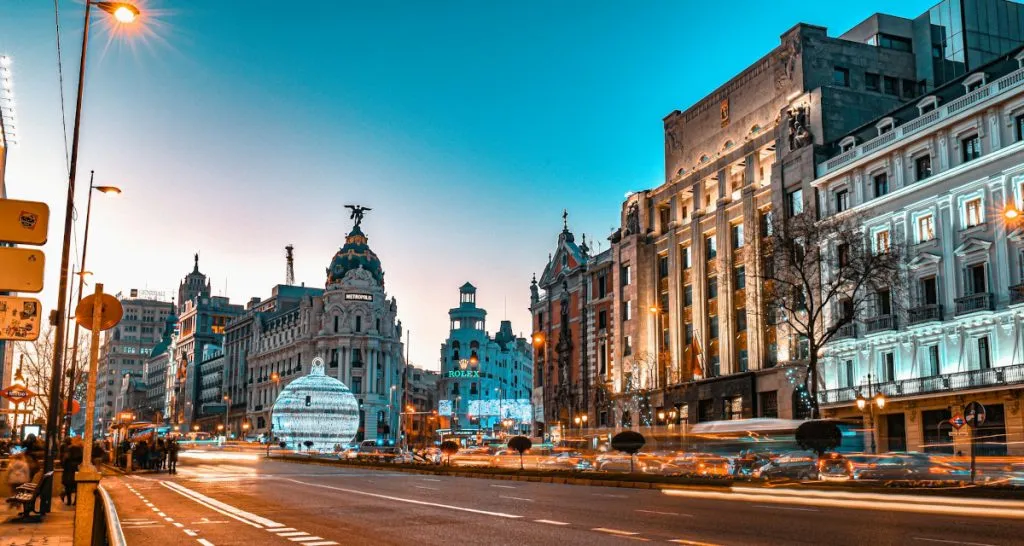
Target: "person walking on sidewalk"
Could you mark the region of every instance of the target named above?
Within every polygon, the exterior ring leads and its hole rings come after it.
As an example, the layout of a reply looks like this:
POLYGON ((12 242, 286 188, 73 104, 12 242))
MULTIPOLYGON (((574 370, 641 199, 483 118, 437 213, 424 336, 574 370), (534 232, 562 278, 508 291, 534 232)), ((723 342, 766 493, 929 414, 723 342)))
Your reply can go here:
POLYGON ((176 467, 178 459, 179 446, 177 440, 173 438, 166 447, 168 462, 168 474, 176 474, 176 467))
POLYGON ((84 450, 80 439, 74 437, 65 448, 62 460, 63 471, 61 480, 63 487, 61 498, 66 505, 71 505, 75 503, 76 499, 76 495, 77 483, 75 475, 83 461, 84 450))

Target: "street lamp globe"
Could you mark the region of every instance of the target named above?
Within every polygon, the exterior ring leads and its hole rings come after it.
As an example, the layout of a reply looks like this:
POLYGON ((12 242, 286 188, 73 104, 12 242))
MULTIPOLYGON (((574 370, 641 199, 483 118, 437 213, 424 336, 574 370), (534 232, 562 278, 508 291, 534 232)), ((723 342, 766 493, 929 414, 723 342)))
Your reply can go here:
POLYGON ((856 400, 856 404, 859 410, 863 411, 865 409, 866 405, 866 400, 863 396, 862 394, 858 393, 856 400))
POLYGON ((107 194, 121 194, 122 190, 115 186, 95 186, 93 189, 102 193, 107 194))
POLYGON ((579 425, 581 422, 581 418, 580 416, 576 416, 574 419, 575 424, 579 425))
POLYGON ((882 393, 879 393, 875 395, 874 400, 876 404, 879 409, 883 409, 885 405, 886 401, 886 399, 882 393))
POLYGON ((1004 217, 1008 220, 1015 220, 1020 217, 1020 212, 1012 204, 1004 211, 1004 217))
POLYGON ((140 14, 139 10, 134 4, 119 2, 96 2, 95 5, 113 16, 118 22, 126 24, 133 23, 140 14))

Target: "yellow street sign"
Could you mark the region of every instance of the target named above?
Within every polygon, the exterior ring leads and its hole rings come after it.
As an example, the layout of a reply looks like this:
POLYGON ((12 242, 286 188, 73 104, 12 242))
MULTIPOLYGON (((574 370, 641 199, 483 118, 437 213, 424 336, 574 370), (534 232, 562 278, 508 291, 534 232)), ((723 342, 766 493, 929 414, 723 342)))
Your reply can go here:
POLYGON ((40 202, 25 201, 9 199, 0 199, 0 241, 18 244, 43 245, 47 240, 49 217, 49 208, 47 204, 40 202))
POLYGON ((24 292, 35 293, 40 292, 43 288, 43 277, 45 257, 41 250, 25 248, 11 248, 5 247, 0 249, 0 291, 24 292))
POLYGON ((10 296, 0 296, 0 340, 35 341, 38 337, 40 332, 41 318, 41 304, 39 300, 32 298, 25 298, 10 296))

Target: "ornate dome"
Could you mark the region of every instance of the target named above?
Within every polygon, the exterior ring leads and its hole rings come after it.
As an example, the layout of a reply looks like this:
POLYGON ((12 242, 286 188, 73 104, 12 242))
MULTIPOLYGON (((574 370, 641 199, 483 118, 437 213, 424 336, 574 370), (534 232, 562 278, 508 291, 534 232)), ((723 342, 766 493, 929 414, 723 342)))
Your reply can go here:
POLYGON ((383 272, 379 258, 369 247, 367 238, 357 224, 346 238, 346 241, 333 258, 327 272, 327 285, 341 282, 349 271, 360 268, 368 272, 376 282, 383 286, 383 272))
POLYGON ((313 358, 310 374, 290 382, 281 392, 274 404, 271 418, 275 435, 285 442, 288 448, 331 452, 337 444, 344 446, 351 443, 357 432, 359 424, 358 402, 349 389, 344 383, 325 374, 323 358, 313 358), (312 447, 305 446, 307 441, 312 442, 312 447))

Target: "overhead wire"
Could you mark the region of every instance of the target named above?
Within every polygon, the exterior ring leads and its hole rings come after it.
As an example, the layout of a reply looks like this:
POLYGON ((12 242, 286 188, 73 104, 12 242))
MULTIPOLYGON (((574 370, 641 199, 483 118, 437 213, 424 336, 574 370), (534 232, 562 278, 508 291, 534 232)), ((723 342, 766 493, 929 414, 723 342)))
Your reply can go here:
POLYGON ((63 138, 65 153, 66 169, 70 174, 70 159, 69 155, 65 104, 63 75, 62 66, 62 52, 60 34, 59 13, 58 0, 54 0, 56 43, 57 63, 61 111, 62 119, 63 138))

